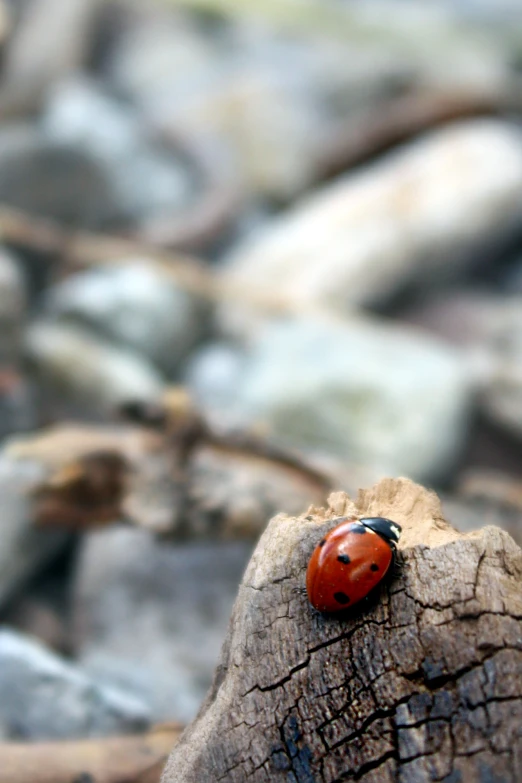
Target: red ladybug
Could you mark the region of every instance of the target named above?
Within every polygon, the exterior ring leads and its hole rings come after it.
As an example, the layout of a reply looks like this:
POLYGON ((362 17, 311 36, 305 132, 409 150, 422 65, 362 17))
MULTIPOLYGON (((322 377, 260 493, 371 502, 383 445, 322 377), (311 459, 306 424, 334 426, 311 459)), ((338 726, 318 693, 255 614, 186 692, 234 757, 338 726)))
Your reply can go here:
POLYGON ((393 521, 380 517, 359 519, 344 519, 335 527, 327 533, 314 550, 307 569, 306 586, 310 603, 321 612, 336 612, 347 609, 365 598, 384 578, 393 562, 397 543, 401 533, 401 527, 393 521))

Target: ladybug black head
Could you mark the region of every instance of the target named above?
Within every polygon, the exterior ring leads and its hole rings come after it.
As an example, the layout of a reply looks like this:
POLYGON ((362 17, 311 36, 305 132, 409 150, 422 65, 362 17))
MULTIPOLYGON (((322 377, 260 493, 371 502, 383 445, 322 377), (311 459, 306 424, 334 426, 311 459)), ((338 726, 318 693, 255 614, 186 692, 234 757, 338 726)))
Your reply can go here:
POLYGON ((397 523, 385 518, 379 517, 374 517, 372 518, 364 518, 359 520, 361 524, 370 529, 392 544, 396 544, 399 540, 402 530, 402 529, 397 523))

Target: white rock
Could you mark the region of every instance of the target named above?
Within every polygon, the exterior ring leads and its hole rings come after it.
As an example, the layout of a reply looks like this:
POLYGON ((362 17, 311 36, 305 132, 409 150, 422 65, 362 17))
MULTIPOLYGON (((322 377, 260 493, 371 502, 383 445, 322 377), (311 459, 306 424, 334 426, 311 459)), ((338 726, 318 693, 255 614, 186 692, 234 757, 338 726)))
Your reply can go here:
POLYGON ((0 630, 0 724, 9 738, 29 740, 79 738, 137 731, 148 725, 149 715, 145 704, 117 689, 101 686, 86 676, 81 670, 48 651, 45 647, 29 638, 5 628, 0 630))
MULTIPOLYGON (((491 251, 492 243, 522 219, 522 136, 517 129, 501 121, 475 120, 450 126, 400 150, 360 172, 348 175, 309 197, 278 219, 271 229, 263 230, 244 242, 229 258, 223 273, 223 282, 255 291, 256 296, 283 299, 296 308, 318 306, 327 310, 345 311, 355 305, 370 304, 387 300, 408 283, 422 284, 457 272, 479 259, 486 244, 491 251)), ((223 310, 223 322, 234 323, 234 313, 228 304, 223 310)), ((250 315, 238 306, 235 317, 250 315)))
MULTIPOLYGON (((464 441, 471 402, 469 368, 458 352, 435 340, 389 323, 359 318, 333 321, 306 319, 266 326, 253 341, 234 381, 228 379, 229 398, 225 406, 222 393, 219 401, 224 412, 242 424, 260 426, 275 440, 285 445, 334 455, 350 463, 369 467, 378 475, 406 475, 418 480, 435 480, 450 474, 464 441)), ((212 406, 213 401, 205 384, 194 391, 206 406, 212 406)), ((191 378, 207 380, 205 367, 194 368, 191 378)))
POLYGON ((164 385, 161 375, 147 360, 131 350, 114 346, 90 333, 85 329, 64 323, 49 321, 40 321, 31 326, 26 337, 27 349, 48 385, 61 392, 67 397, 104 411, 129 400, 145 400, 156 399, 164 385))
POLYGON ((188 364, 185 375, 185 382, 194 392, 198 401, 207 409, 226 409, 229 402, 234 396, 237 380, 242 371, 244 358, 237 348, 225 342, 215 342, 204 346, 197 352, 188 364))
POLYGON ((76 320, 95 327, 97 331, 110 339, 143 355, 168 373, 172 373, 194 345, 203 335, 206 327, 205 308, 200 301, 149 266, 146 259, 129 259, 128 263, 122 266, 92 269, 73 276, 51 289, 48 299, 48 310, 52 315, 76 320))

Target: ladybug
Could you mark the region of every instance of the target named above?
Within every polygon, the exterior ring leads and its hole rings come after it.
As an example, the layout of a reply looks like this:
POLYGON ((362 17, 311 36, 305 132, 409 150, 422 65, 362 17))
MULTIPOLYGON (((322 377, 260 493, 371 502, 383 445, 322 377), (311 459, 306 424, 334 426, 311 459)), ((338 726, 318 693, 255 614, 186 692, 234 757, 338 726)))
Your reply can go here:
POLYGON ((390 570, 395 556, 396 548, 401 532, 401 527, 393 521, 380 517, 359 519, 344 519, 324 536, 315 549, 309 562, 306 578, 306 587, 310 603, 321 612, 336 612, 345 610, 364 599, 383 579, 390 570))

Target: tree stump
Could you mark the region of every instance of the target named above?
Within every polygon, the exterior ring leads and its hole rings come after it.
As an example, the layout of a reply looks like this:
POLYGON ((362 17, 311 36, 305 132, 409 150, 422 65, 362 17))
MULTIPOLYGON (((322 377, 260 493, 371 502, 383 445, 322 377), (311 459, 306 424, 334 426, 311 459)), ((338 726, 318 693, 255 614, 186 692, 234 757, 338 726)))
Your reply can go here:
POLYGON ((411 783, 502 783, 522 780, 522 551, 506 532, 491 526, 463 536, 444 520, 437 495, 405 479, 385 479, 370 490, 361 491, 355 503, 343 492, 330 496, 328 510, 311 508, 305 517, 276 516, 268 525, 246 570, 212 687, 198 715, 172 753, 162 783, 267 783, 338 783, 345 780, 411 783), (325 617, 310 607, 304 588, 306 567, 313 548, 339 516, 387 516, 403 526, 396 573, 373 606, 346 618, 325 617))

